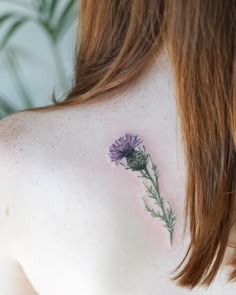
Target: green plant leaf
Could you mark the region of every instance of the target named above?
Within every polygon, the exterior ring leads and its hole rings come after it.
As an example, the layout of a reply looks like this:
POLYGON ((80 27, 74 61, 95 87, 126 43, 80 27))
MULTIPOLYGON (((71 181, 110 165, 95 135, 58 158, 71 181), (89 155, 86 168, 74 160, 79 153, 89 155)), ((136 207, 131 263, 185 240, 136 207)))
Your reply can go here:
POLYGON ((14 14, 10 13, 6 13, 6 14, 0 16, 0 24, 1 26, 4 22, 9 20, 13 17, 15 17, 14 14))
POLYGON ((51 2, 49 7, 49 11, 48 18, 50 22, 51 19, 55 14, 57 8, 57 4, 60 2, 57 0, 51 0, 51 2))
POLYGON ((38 25, 41 26, 41 27, 49 36, 52 40, 53 41, 55 41, 55 34, 54 30, 53 30, 48 22, 40 19, 38 20, 37 21, 38 25))
POLYGON ((69 0, 67 4, 65 6, 59 18, 55 27, 55 39, 58 41, 64 34, 64 33, 73 22, 76 18, 77 13, 75 7, 76 0, 69 0))
POLYGON ((46 10, 47 12, 47 1, 45 0, 31 0, 31 2, 33 6, 36 10, 37 12, 41 14, 41 13, 45 13, 46 10))
POLYGON ((23 104, 28 108, 32 107, 33 105, 33 101, 32 101, 29 93, 22 80, 22 78, 20 74, 19 75, 18 67, 17 54, 13 48, 9 47, 8 46, 8 50, 5 52, 6 56, 6 60, 9 66, 10 67, 8 67, 14 80, 14 85, 18 88, 18 92, 21 96, 23 104))
POLYGON ((21 0, 0 0, 2 2, 4 2, 8 4, 9 5, 20 8, 21 10, 22 8, 25 9, 30 10, 30 7, 27 2, 29 1, 21 0))
POLYGON ((14 21, 5 33, 0 43, 0 50, 3 50, 4 48, 7 44, 10 39, 18 30, 22 25, 26 23, 29 19, 28 17, 22 17, 14 21))
POLYGON ((8 100, 4 95, 0 94, 0 104, 1 120, 3 117, 15 112, 16 110, 8 101, 8 100))

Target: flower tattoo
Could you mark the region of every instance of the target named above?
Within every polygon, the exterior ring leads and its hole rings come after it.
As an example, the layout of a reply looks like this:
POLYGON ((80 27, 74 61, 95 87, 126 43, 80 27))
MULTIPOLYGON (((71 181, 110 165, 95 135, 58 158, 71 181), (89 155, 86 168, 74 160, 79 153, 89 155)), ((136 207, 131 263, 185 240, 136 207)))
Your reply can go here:
POLYGON ((166 208, 163 197, 160 192, 159 183, 159 172, 156 165, 152 161, 150 154, 147 155, 144 144, 142 148, 139 146, 143 141, 136 135, 130 134, 128 133, 118 139, 110 146, 108 155, 109 155, 111 161, 116 163, 116 165, 121 164, 127 169, 140 172, 142 177, 146 179, 146 182, 143 182, 147 193, 149 197, 155 200, 155 204, 157 204, 160 208, 157 212, 150 208, 144 198, 143 198, 145 205, 146 210, 151 213, 152 217, 157 217, 161 219, 164 223, 164 227, 166 227, 170 235, 170 242, 172 246, 174 228, 176 219, 176 215, 171 206, 169 201, 165 201, 168 203, 168 208, 166 208), (149 159, 150 158, 152 174, 148 168, 149 159), (126 164, 122 163, 123 158, 126 160, 126 164))

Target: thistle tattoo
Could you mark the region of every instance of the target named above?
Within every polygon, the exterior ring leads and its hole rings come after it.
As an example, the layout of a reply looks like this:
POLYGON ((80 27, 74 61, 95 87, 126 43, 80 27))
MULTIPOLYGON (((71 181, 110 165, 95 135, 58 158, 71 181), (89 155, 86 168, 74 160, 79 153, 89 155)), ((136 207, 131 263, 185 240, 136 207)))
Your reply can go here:
POLYGON ((156 165, 152 161, 150 154, 147 155, 144 144, 142 148, 139 145, 143 142, 137 135, 129 134, 125 134, 125 136, 119 138, 110 146, 109 150, 109 154, 111 161, 115 162, 117 166, 119 163, 127 169, 141 173, 138 177, 142 177, 147 180, 143 182, 148 196, 149 197, 155 200, 155 204, 159 205, 159 210, 155 211, 154 209, 150 208, 144 198, 143 198, 145 205, 146 210, 151 213, 152 217, 157 217, 162 220, 170 235, 170 242, 172 246, 174 226, 176 219, 176 215, 171 206, 170 202, 166 201, 168 204, 167 208, 163 198, 160 192, 159 183, 159 173, 156 165), (149 159, 150 159, 152 172, 149 171, 148 166, 149 159), (126 160, 126 164, 121 162, 122 158, 126 160))

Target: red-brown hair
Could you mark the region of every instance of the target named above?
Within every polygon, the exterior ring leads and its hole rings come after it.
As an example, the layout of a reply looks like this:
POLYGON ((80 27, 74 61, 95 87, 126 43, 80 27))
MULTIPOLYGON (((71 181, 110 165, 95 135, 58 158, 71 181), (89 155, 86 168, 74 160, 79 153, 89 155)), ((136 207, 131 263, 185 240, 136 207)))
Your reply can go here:
MULTIPOLYGON (((191 239, 187 253, 175 271, 180 270, 172 279, 181 286, 191 288, 198 285, 209 286, 215 277, 222 263, 226 249, 229 245, 229 238, 235 218, 236 176, 236 102, 234 82, 235 74, 235 2, 231 0, 118 0, 80 0, 80 8, 78 38, 76 50, 75 75, 74 84, 68 96, 61 102, 54 101, 53 105, 31 109, 30 111, 54 110, 84 103, 91 103, 106 99, 126 88, 146 70, 165 43, 173 66, 178 111, 181 123, 187 168, 185 231, 187 222, 189 222, 191 239)), ((227 279, 236 281, 236 252, 228 264, 232 269, 227 279)))

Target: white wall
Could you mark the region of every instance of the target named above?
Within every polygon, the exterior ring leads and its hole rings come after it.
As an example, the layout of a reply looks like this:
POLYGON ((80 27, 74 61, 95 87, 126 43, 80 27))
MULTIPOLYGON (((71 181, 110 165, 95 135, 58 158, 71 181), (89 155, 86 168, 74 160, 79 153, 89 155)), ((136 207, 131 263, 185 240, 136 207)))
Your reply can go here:
MULTIPOLYGON (((19 70, 20 76, 32 98, 35 106, 50 104, 50 95, 55 85, 56 89, 56 94, 61 96, 66 92, 65 89, 58 80, 52 50, 47 36, 36 24, 30 23, 21 28, 14 36, 8 45, 17 47, 17 55, 19 62, 19 70)), ((6 96, 10 102, 14 105, 16 109, 20 109, 25 108, 15 82, 9 70, 4 52, 0 52, 0 94, 6 96)), ((65 35, 60 45, 60 52, 62 56, 65 67, 65 75, 68 79, 67 88, 69 88, 72 80, 73 72, 74 44, 75 38, 76 22, 65 35)), ((14 3, 24 2, 26 4, 30 1, 36 1, 34 0, 7 0, 9 1, 0 0, 0 16, 4 13, 10 10, 11 11, 14 9, 19 12, 19 8, 15 8, 14 3)), ((4 26, 0 26, 0 39, 4 32, 4 26)), ((65 0, 60 0, 60 4, 64 4, 65 0)))

